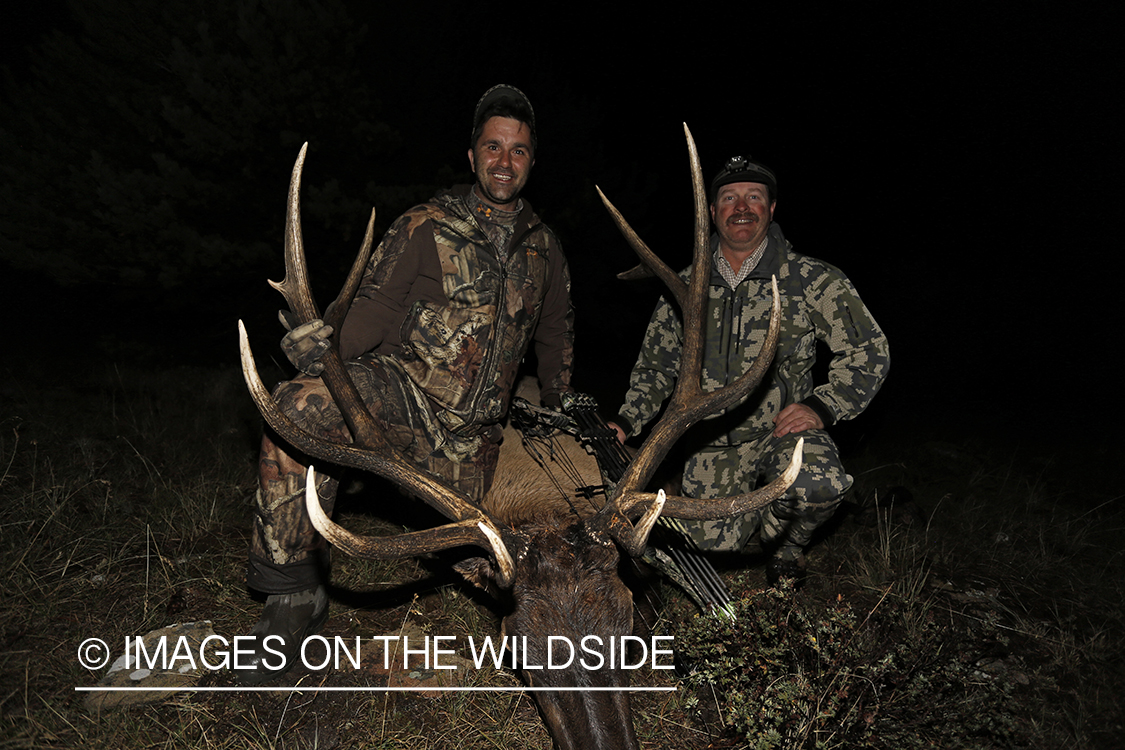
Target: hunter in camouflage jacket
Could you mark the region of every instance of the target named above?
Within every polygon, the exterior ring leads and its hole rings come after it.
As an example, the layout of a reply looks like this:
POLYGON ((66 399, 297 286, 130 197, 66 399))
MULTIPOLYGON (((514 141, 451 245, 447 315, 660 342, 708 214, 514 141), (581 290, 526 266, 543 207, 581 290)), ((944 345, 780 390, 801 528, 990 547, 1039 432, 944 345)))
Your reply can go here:
POLYGON ((411 380, 433 402, 445 427, 460 432, 499 422, 506 412, 517 370, 532 339, 535 343, 543 401, 558 405, 560 393, 569 389, 573 361, 574 315, 569 296, 569 270, 558 239, 524 201, 507 246, 499 251, 486 235, 474 213, 491 211, 464 186, 439 193, 432 201, 409 210, 390 227, 372 257, 341 334, 341 355, 351 359, 367 352, 397 357, 411 380))
MULTIPOLYGON (((351 378, 391 444, 408 460, 480 502, 489 488, 496 466, 501 420, 506 412, 519 365, 531 341, 535 342, 543 401, 557 406, 561 393, 570 389, 574 333, 568 266, 556 235, 538 219, 525 200, 515 222, 503 230, 509 239, 495 244, 484 227, 497 231, 490 210, 467 186, 439 193, 431 202, 412 208, 394 222, 373 254, 343 326, 339 345, 351 378)), ((268 430, 263 443, 257 510, 247 579, 252 588, 277 593, 299 592, 316 583, 319 552, 325 544, 304 513, 303 463, 272 448, 268 430)), ((279 406, 305 429, 336 443, 350 440, 342 416, 320 378, 302 375, 280 384, 274 394, 279 406)), ((326 513, 332 514, 338 479, 327 466, 317 490, 326 513)))
MULTIPOLYGON (((868 406, 884 380, 890 364, 886 337, 843 272, 826 263, 795 252, 775 222, 769 229, 770 240, 756 269, 733 291, 712 264, 702 381, 705 392, 730 384, 754 363, 767 331, 771 302, 770 279, 777 275, 781 300, 781 329, 777 355, 766 382, 727 414, 713 418, 708 445, 727 446, 754 440, 773 430, 773 419, 788 403, 805 403, 818 412, 826 426, 855 417, 868 406), (812 375, 816 339, 824 342, 833 353, 827 383, 814 387, 812 375)), ((632 436, 656 415, 674 388, 682 344, 682 328, 679 313, 666 297, 662 297, 648 325, 618 423, 632 436)), ((711 251, 717 250, 718 237, 712 236, 711 251)))
MULTIPOLYGON (((794 252, 775 222, 769 227, 769 242, 757 267, 733 290, 712 264, 706 325, 702 385, 709 392, 734 381, 754 363, 766 335, 771 305, 771 276, 777 276, 781 301, 781 329, 776 357, 763 383, 740 403, 692 428, 685 441, 690 456, 685 467, 684 493, 696 497, 713 497, 747 491, 759 480, 769 481, 784 468, 798 437, 806 438, 806 458, 801 477, 790 491, 799 497, 801 518, 789 525, 765 513, 762 530, 765 541, 787 532, 788 543, 806 545, 813 531, 830 516, 852 480, 840 467, 834 444, 823 430, 810 430, 773 439, 774 419, 787 404, 802 403, 816 411, 826 426, 857 416, 869 405, 887 375, 890 360, 887 339, 845 275, 830 264, 794 252), (817 339, 825 343, 833 354, 826 383, 815 385, 812 374, 817 339)), ((628 435, 636 435, 656 415, 675 387, 682 345, 682 323, 677 309, 662 297, 650 321, 617 422, 628 435)), ((705 522, 691 533, 700 546, 711 549, 738 550, 758 527, 757 513, 743 523, 705 522)), ((718 235, 711 238, 711 252, 718 252, 718 235)))

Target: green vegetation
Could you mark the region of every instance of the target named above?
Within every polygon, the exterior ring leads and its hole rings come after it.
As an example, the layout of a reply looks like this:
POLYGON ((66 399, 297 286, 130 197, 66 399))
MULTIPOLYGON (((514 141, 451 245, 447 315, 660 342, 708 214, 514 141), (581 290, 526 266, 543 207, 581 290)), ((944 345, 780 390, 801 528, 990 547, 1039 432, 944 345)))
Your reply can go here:
POLYGON ((836 601, 815 609, 787 588, 758 591, 739 601, 735 619, 713 616, 695 621, 679 642, 681 654, 698 667, 688 684, 721 694, 725 716, 751 748, 861 748, 964 747, 1024 747, 1028 735, 1022 728, 1015 682, 984 671, 985 653, 994 645, 1007 646, 1007 636, 992 623, 979 623, 977 628, 960 630, 928 613, 918 618, 908 603, 889 597, 861 619, 847 602, 836 601))

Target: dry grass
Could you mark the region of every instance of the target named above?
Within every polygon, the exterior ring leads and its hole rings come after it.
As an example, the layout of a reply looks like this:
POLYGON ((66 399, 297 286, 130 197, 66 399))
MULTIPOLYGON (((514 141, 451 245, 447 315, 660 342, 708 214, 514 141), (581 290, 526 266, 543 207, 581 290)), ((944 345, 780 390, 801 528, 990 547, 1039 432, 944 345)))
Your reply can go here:
MULTIPOLYGON (((531 698, 521 693, 454 693, 433 697, 396 693, 184 693, 160 703, 91 714, 74 688, 97 680, 76 662, 77 644, 94 635, 112 644, 174 622, 210 619, 218 634, 244 634, 261 611, 243 586, 259 423, 236 371, 183 370, 154 373, 109 370, 57 383, 45 377, 13 381, 0 395, 0 568, 5 606, 0 613, 0 748, 529 748, 551 746, 531 698)), ((1121 731, 1124 554, 1120 502, 1098 485, 1079 488, 1064 482, 1049 458, 1012 456, 1003 443, 934 446, 917 439, 852 457, 858 497, 895 484, 913 489, 920 516, 890 510, 871 528, 844 521, 809 553, 815 575, 800 595, 808 605, 846 600, 862 619, 893 601, 902 617, 894 633, 906 640, 935 619, 952 624, 961 640, 942 644, 951 653, 982 653, 974 621, 1005 635, 980 664, 981 679, 1011 681, 1029 729, 1027 747, 1114 747, 1121 731)), ((444 559, 378 563, 336 557, 330 634, 375 635, 408 624, 432 633, 466 636, 496 633, 497 617, 484 600, 452 578, 444 559)), ((634 694, 634 720, 644 748, 741 747, 745 742, 727 727, 725 696, 681 691, 634 694)), ((662 586, 661 633, 674 634, 696 614, 677 590, 662 586)), ((377 531, 388 523, 363 509, 370 487, 341 509, 351 526, 377 531)), ((305 684, 385 684, 386 676, 294 673, 305 684)), ((763 586, 761 569, 741 561, 726 573, 731 586, 749 593, 763 586)), ((516 677, 503 669, 472 673, 473 685, 516 685, 516 677)), ((641 674, 639 685, 676 685, 666 674, 641 674)), ((206 674, 204 685, 233 685, 229 673, 206 674)))

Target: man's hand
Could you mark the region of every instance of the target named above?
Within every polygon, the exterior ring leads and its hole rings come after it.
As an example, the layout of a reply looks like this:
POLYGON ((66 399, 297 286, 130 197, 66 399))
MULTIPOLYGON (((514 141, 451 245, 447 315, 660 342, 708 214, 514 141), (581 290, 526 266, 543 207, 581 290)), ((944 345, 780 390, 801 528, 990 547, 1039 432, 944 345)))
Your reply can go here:
MULTIPOLYGON (((281 342, 281 348, 292 364, 302 373, 312 376, 320 375, 325 366, 319 360, 329 348, 328 339, 333 332, 333 328, 324 324, 321 319, 315 319, 292 330, 284 336, 281 342)), ((286 323, 283 316, 281 322, 286 323)))
POLYGON ((785 407, 774 419, 775 424, 774 437, 781 437, 787 434, 813 429, 824 429, 824 423, 814 410, 802 404, 796 403, 785 407))
POLYGON ((607 426, 614 430, 618 441, 621 444, 625 444, 626 436, 622 428, 614 422, 610 421, 611 422, 607 422, 607 426))

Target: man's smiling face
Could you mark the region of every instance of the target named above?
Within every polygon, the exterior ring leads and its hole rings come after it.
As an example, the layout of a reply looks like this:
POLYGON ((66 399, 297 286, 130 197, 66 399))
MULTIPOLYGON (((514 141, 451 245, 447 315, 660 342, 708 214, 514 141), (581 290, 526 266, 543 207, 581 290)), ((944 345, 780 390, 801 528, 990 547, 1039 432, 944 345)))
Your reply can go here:
POLYGON ((471 166, 476 176, 478 194, 483 201, 494 207, 506 210, 513 210, 534 163, 530 130, 526 124, 516 119, 496 116, 489 119, 485 124, 475 147, 468 152, 471 166))
POLYGON ((733 252, 753 252, 766 236, 776 203, 770 203, 768 189, 765 184, 754 182, 739 182, 722 185, 711 208, 711 215, 723 246, 733 252))

